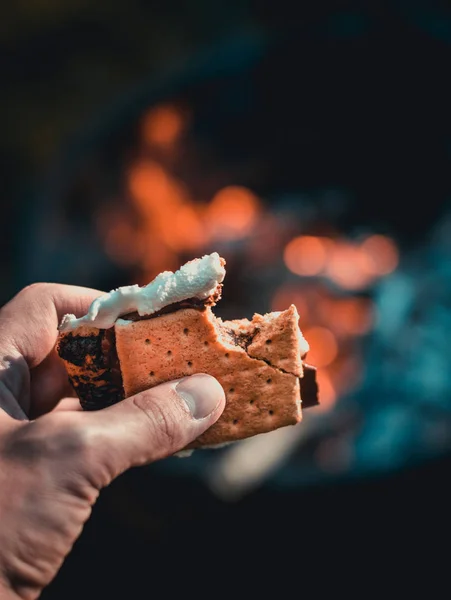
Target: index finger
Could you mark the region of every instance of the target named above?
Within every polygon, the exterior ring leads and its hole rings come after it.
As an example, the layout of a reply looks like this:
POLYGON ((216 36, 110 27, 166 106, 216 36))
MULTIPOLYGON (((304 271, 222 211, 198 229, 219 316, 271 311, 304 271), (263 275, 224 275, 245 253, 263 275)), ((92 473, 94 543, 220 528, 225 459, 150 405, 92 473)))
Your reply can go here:
POLYGON ((93 300, 104 292, 90 288, 50 283, 39 283, 30 286, 22 290, 0 310, 0 378, 2 383, 20 403, 28 415, 30 407, 30 378, 29 369, 35 369, 36 376, 33 386, 34 401, 43 409, 47 410, 59 400, 66 390, 67 375, 63 366, 58 360, 54 349, 58 334, 58 326, 64 314, 71 313, 80 316, 86 313, 93 300), (42 364, 41 370, 35 368, 42 364))
POLYGON ((81 316, 87 312, 90 305, 94 299, 104 292, 97 290, 83 287, 51 283, 37 283, 27 287, 21 291, 0 310, 0 349, 3 353, 8 350, 15 350, 25 359, 30 369, 40 364, 54 347, 58 333, 58 326, 64 314, 70 313, 81 316))

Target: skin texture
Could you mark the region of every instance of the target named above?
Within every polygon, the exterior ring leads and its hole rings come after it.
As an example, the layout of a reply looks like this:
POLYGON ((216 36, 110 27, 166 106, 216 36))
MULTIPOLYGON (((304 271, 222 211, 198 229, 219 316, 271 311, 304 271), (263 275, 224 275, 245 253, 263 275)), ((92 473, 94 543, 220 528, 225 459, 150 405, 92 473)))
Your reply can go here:
POLYGON ((101 292, 85 288, 53 284, 35 284, 23 290, 0 310, 0 598, 7 600, 32 600, 38 598, 43 588, 51 582, 81 532, 101 489, 127 469, 164 458, 186 446, 218 419, 224 408, 224 392, 218 382, 208 375, 200 374, 160 385, 98 412, 83 412, 68 383, 66 372, 54 349, 58 325, 64 313, 85 314, 90 304, 101 292))

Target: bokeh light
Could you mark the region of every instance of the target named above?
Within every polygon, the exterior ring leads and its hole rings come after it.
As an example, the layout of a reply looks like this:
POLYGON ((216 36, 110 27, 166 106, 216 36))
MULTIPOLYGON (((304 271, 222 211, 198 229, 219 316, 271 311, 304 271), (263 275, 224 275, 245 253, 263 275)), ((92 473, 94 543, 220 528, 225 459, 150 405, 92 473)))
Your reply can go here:
POLYGON ((149 110, 144 116, 142 126, 142 137, 144 142, 151 146, 155 146, 163 148, 171 148, 178 140, 185 128, 187 123, 186 116, 174 106, 170 105, 160 105, 149 110))
POLYGON ((326 266, 326 274, 335 284, 346 290, 361 290, 368 286, 374 279, 374 274, 367 253, 363 252, 359 246, 346 240, 341 240, 335 244, 329 260, 326 266))
POLYGON ((321 320, 329 325, 337 335, 344 336, 354 336, 363 335, 369 332, 373 324, 374 318, 372 302, 370 299, 357 297, 333 298, 325 295, 318 304, 318 312, 321 320))
POLYGON ((321 390, 320 403, 314 410, 324 412, 330 409, 335 403, 337 399, 337 394, 331 378, 328 373, 326 369, 319 368, 317 371, 317 376, 318 388, 321 390))
POLYGON ((227 186, 218 191, 212 199, 208 206, 206 214, 206 222, 212 236, 217 239, 226 239, 230 240, 242 238, 251 232, 261 208, 259 199, 254 193, 245 187, 241 186, 227 186))
POLYGON ((324 238, 307 235, 303 235, 292 239, 287 245, 284 251, 284 260, 286 265, 289 270, 298 275, 310 276, 319 274, 324 268, 326 264, 328 254, 328 250, 332 242, 324 238))
POLYGON ((366 266, 369 272, 377 276, 387 275, 396 269, 399 261, 399 255, 397 247, 394 241, 387 236, 374 234, 366 238, 361 245, 361 250, 367 258, 366 266))
POLYGON ((309 310, 306 295, 303 289, 289 284, 286 284, 278 289, 273 296, 271 304, 271 310, 276 311, 280 311, 284 310, 292 304, 296 306, 299 314, 301 323, 306 323, 308 318, 309 310))
POLYGON ((304 336, 308 342, 310 347, 307 358, 307 361, 319 368, 327 366, 334 361, 338 353, 338 348, 336 339, 332 331, 324 327, 316 326, 304 328, 304 336))

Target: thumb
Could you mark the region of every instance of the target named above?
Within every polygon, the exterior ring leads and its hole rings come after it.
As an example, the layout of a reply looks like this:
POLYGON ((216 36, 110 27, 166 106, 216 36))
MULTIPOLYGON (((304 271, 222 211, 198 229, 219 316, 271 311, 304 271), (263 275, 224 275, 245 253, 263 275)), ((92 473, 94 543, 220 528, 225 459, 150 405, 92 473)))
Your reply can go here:
POLYGON ((182 449, 201 434, 218 419, 225 406, 225 397, 223 389, 216 379, 206 374, 198 374, 165 383, 137 394, 103 410, 79 414, 89 443, 90 455, 86 465, 98 488, 103 487, 118 475, 130 467, 145 464, 168 456, 182 449))

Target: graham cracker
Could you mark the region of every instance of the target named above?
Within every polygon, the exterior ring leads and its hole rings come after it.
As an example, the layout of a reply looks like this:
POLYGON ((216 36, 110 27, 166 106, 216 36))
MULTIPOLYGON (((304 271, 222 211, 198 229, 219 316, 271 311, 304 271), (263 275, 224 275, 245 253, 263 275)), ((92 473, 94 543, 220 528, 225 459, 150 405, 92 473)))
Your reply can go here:
POLYGON ((226 407, 219 420, 189 446, 193 448, 213 445, 245 438, 299 422, 301 418, 301 403, 299 378, 302 371, 296 313, 291 308, 281 313, 274 313, 272 318, 259 315, 255 322, 243 320, 223 322, 213 314, 209 306, 202 310, 188 308, 154 318, 135 321, 118 320, 115 326, 116 346, 121 368, 124 389, 126 397, 167 381, 196 373, 207 373, 215 377, 223 387, 226 397, 226 407), (242 328, 253 338, 247 347, 237 344, 232 333, 242 328), (277 351, 279 343, 281 351, 277 351))
POLYGON ((251 321, 244 319, 224 322, 224 326, 231 328, 235 334, 253 336, 246 350, 251 357, 267 361, 273 366, 299 377, 303 377, 303 370, 299 336, 301 335, 299 327, 299 315, 296 307, 292 304, 286 311, 273 312, 262 315, 256 313, 251 321))

